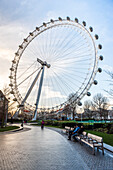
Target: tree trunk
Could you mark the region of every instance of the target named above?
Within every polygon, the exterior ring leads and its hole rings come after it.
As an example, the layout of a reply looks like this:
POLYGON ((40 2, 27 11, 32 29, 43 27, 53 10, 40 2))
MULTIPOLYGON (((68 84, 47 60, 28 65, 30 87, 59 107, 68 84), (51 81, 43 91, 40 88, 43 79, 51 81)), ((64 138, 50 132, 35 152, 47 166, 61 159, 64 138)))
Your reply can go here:
POLYGON ((75 113, 75 108, 73 108, 73 120, 75 120, 75 116, 74 111, 75 113))

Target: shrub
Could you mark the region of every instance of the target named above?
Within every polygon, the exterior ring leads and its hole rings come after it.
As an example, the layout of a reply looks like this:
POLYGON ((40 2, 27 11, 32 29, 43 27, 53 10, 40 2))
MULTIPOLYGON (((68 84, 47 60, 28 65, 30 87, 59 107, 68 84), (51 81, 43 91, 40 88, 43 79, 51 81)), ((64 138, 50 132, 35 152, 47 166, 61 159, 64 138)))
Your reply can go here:
POLYGON ((109 129, 109 134, 113 134, 113 125, 112 123, 110 130, 109 129))

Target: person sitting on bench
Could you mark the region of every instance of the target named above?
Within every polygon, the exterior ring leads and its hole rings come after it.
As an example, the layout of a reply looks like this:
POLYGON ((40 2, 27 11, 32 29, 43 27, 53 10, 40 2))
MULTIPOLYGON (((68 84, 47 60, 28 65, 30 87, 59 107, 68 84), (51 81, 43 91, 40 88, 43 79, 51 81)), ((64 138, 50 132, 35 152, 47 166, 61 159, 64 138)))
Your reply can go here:
POLYGON ((81 135, 84 130, 84 129, 83 125, 82 125, 77 132, 78 133, 73 134, 73 136, 81 135))
POLYGON ((71 140, 71 136, 74 135, 74 137, 77 133, 77 132, 80 128, 77 124, 75 127, 74 125, 74 130, 69 130, 68 135, 68 140, 71 140))

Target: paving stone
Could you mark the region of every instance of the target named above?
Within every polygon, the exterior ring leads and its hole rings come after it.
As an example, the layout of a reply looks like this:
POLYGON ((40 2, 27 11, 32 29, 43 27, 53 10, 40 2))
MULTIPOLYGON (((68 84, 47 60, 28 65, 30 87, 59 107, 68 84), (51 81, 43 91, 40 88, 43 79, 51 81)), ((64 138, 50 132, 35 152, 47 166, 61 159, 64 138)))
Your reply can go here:
POLYGON ((90 148, 81 146, 78 142, 69 141, 67 140, 67 136, 60 133, 62 131, 55 131, 55 129, 49 129, 45 128, 42 131, 40 127, 31 127, 31 130, 27 131, 27 130, 22 131, 8 134, 9 133, 0 134, 0 170, 76 170, 94 170, 98 169, 105 170, 103 169, 109 170, 113 170, 113 157, 106 153, 105 153, 104 157, 99 151, 94 157, 90 148))

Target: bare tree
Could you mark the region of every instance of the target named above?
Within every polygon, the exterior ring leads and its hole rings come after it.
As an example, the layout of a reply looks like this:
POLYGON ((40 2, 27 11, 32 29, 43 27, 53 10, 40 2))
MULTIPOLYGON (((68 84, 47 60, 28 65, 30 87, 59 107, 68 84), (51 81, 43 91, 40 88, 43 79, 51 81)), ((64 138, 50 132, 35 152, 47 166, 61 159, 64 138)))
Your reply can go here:
MULTIPOLYGON (((108 81, 110 86, 113 86, 113 72, 108 71, 104 71, 110 76, 111 79, 107 80, 108 81)), ((106 92, 112 97, 113 97, 113 88, 108 89, 110 90, 103 90, 106 92)))
POLYGON ((86 100, 84 103, 84 112, 85 116, 89 118, 89 120, 92 116, 92 111, 91 110, 92 106, 92 102, 90 100, 86 100))
POLYGON ((9 102, 8 109, 8 113, 12 114, 11 115, 12 117, 13 115, 12 116, 13 110, 14 112, 16 105, 15 107, 15 102, 11 100, 12 98, 10 93, 10 89, 8 85, 6 84, 5 84, 2 91, 3 91, 3 93, 9 102))
POLYGON ((75 114, 77 106, 77 95, 78 97, 77 93, 75 94, 76 93, 71 93, 68 98, 68 102, 72 110, 73 114, 73 121, 75 117, 75 114))
POLYGON ((99 113, 102 120, 103 112, 104 111, 108 108, 108 99, 105 97, 100 93, 99 93, 97 94, 93 97, 93 106, 94 106, 96 110, 98 110, 99 113))
POLYGON ((67 114, 70 113, 71 113, 71 108, 69 104, 68 104, 64 106, 63 111, 66 115, 66 119, 67 118, 67 114))

